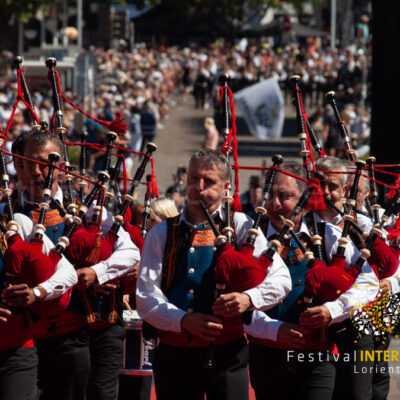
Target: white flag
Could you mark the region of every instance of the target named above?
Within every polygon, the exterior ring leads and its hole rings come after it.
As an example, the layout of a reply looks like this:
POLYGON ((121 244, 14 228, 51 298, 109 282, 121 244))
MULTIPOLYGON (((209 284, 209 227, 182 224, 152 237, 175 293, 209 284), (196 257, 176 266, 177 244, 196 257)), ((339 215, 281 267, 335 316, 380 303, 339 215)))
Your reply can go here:
POLYGON ((282 94, 278 82, 275 78, 269 78, 260 82, 241 90, 233 95, 235 102, 242 112, 251 134, 261 139, 272 139, 281 137, 284 120, 284 104, 282 94))

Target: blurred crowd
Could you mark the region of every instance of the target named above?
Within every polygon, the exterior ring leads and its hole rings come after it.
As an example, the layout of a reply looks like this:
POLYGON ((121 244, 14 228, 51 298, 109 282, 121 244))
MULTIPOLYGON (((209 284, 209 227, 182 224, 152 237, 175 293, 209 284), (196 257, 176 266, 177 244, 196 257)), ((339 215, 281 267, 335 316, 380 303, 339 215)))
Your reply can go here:
MULTIPOLYGON (((261 80, 273 77, 278 80, 286 103, 291 104, 291 90, 288 79, 293 74, 301 74, 303 99, 313 128, 328 155, 340 155, 341 143, 332 111, 326 105, 324 94, 330 89, 336 92, 337 104, 355 142, 366 142, 369 135, 370 98, 369 77, 371 65, 371 51, 369 33, 361 38, 356 38, 345 48, 333 50, 319 38, 309 38, 302 43, 294 43, 282 48, 272 47, 268 41, 242 39, 232 46, 222 41, 209 44, 206 48, 196 45, 184 48, 170 47, 147 48, 144 44, 138 44, 133 51, 91 49, 90 53, 95 57, 97 66, 94 78, 94 97, 81 99, 67 87, 64 92, 66 96, 98 118, 111 121, 117 117, 124 117, 128 125, 128 133, 125 142, 132 150, 142 151, 146 143, 155 139, 157 134, 163 129, 171 108, 175 105, 176 96, 181 96, 184 101, 189 101, 193 95, 195 107, 214 109, 214 119, 208 118, 205 122, 206 134, 204 147, 217 148, 220 118, 219 113, 218 78, 222 71, 230 74, 230 86, 234 92, 261 80)), ((0 55, 0 121, 5 128, 10 117, 17 92, 16 74, 12 69, 13 54, 3 51, 0 55)), ((79 141, 82 130, 86 129, 89 142, 104 143, 106 129, 88 119, 84 120, 70 105, 64 102, 64 123, 67 128, 68 140, 79 141)), ((31 89, 32 98, 40 120, 51 121, 52 109, 50 84, 31 89)), ((27 110, 22 105, 17 111, 10 131, 7 146, 24 130, 29 130, 31 121, 27 110)), ((90 151, 88 169, 96 173, 101 166, 102 152, 90 151)), ((133 166, 133 160, 127 159, 128 170, 133 166)), ((10 174, 15 174, 11 163, 9 169, 10 174)), ((174 182, 169 189, 179 186, 174 182)))

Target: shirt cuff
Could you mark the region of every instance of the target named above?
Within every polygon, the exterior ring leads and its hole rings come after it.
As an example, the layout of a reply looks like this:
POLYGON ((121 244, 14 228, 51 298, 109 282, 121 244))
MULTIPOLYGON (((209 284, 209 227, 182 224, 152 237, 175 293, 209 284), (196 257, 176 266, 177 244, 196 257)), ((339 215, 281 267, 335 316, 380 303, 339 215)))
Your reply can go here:
POLYGON ((326 306, 330 312, 331 318, 331 320, 330 325, 336 323, 340 322, 348 318, 349 314, 346 312, 344 312, 343 308, 340 304, 340 303, 335 301, 333 302, 329 302, 324 304, 325 308, 326 306))
POLYGON ((171 314, 171 327, 172 328, 168 329, 174 332, 182 332, 181 322, 183 318, 187 313, 186 311, 179 309, 175 309, 171 314))
POLYGON ((399 278, 394 276, 392 276, 384 279, 388 280, 391 283, 392 291, 393 294, 400 292, 399 278))
POLYGON ((252 310, 253 309, 258 309, 264 306, 265 305, 262 297, 259 292, 257 288, 253 288, 245 291, 243 293, 247 294, 250 298, 252 303, 252 306, 248 309, 252 310))
POLYGON ((54 295, 57 294, 58 289, 53 290, 53 289, 50 284, 47 284, 47 282, 43 282, 45 283, 41 283, 40 286, 46 291, 46 295, 43 300, 50 300, 55 297, 58 297, 54 295))
POLYGON ((265 336, 262 337, 268 339, 275 341, 277 341, 277 339, 278 331, 280 327, 284 322, 279 320, 271 320, 266 323, 265 336))
POLYGON ((105 264, 101 262, 97 264, 90 267, 91 268, 95 271, 98 283, 101 285, 109 280, 108 275, 106 272, 107 268, 105 264))

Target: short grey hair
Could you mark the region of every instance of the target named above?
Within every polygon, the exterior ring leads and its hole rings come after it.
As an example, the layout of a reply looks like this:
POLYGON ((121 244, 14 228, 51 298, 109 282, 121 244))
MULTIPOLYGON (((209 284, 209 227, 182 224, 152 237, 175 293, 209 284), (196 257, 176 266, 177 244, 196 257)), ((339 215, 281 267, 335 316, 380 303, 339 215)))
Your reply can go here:
MULTIPOLYGON (((286 160, 281 164, 280 169, 281 169, 299 177, 305 179, 307 179, 307 177, 305 169, 303 165, 299 162, 295 160, 286 160)), ((300 193, 301 193, 305 190, 307 183, 302 180, 298 179, 295 179, 297 187, 300 193)))
POLYGON ((192 155, 189 161, 189 166, 193 162, 203 162, 211 167, 215 167, 215 166, 219 168, 221 172, 221 178, 225 181, 231 180, 231 167, 225 155, 220 152, 216 150, 208 149, 204 149, 197 152, 192 155))
MULTIPOLYGON (((315 165, 318 171, 324 172, 325 171, 329 171, 348 172, 347 167, 353 166, 346 160, 340 159, 336 157, 331 156, 323 157, 316 161, 315 165)), ((341 174, 342 186, 346 184, 347 180, 347 174, 341 174)))

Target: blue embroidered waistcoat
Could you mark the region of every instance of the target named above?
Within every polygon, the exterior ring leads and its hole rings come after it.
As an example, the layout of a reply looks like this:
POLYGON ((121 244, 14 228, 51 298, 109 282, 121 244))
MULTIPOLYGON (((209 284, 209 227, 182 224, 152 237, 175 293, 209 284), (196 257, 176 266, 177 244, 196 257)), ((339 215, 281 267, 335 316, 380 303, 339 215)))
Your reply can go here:
MULTIPOLYGON (((55 245, 57 244, 59 238, 63 235, 65 227, 65 223, 63 217, 62 218, 57 210, 49 210, 46 212, 44 225, 46 228, 46 234, 55 245)), ((38 222, 40 211, 37 206, 26 204, 20 211, 27 216, 37 225, 38 222)))
POLYGON ((167 294, 168 300, 182 310, 206 313, 212 313, 211 308, 214 302, 214 291, 215 287, 214 270, 214 257, 215 259, 214 244, 215 236, 207 224, 200 224, 191 232, 184 232, 184 244, 179 251, 176 268, 173 280, 167 294))
MULTIPOLYGON (((282 321, 298 323, 298 316, 296 310, 300 305, 299 301, 304 290, 304 279, 305 275, 308 270, 307 263, 296 243, 293 239, 287 240, 285 238, 280 253, 281 257, 288 267, 292 284, 292 289, 284 299, 282 303, 278 304, 266 312, 271 318, 278 319, 282 321)), ((309 237, 301 232, 299 237, 305 245, 305 247, 309 248, 309 237)))

